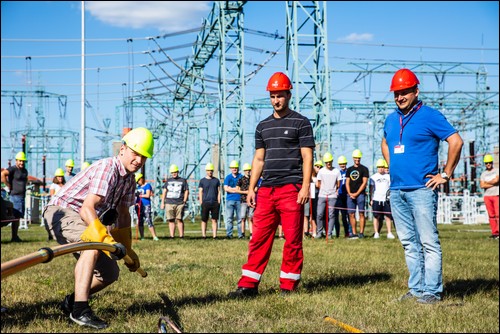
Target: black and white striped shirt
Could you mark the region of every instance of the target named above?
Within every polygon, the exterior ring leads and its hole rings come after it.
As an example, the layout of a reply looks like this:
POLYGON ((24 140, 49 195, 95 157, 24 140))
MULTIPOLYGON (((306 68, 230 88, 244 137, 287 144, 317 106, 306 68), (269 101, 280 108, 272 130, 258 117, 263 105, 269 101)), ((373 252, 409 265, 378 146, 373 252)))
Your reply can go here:
POLYGON ((291 112, 282 118, 276 118, 271 115, 259 123, 256 129, 255 136, 255 145, 256 149, 264 148, 265 152, 262 186, 279 186, 289 184, 301 184, 303 177, 302 164, 303 164, 300 147, 310 147, 314 149, 315 145, 312 127, 310 121, 302 115, 294 111, 289 111, 291 112))

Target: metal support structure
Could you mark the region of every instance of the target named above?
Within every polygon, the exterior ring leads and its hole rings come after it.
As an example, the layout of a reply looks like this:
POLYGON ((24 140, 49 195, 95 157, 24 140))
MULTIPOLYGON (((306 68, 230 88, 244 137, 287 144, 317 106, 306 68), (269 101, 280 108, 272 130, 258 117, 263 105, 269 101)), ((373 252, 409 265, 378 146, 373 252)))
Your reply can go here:
POLYGON ((331 144, 330 95, 330 71, 328 63, 327 6, 327 1, 287 1, 286 6, 286 70, 291 73, 291 78, 293 82, 293 90, 294 98, 291 106, 311 119, 318 149, 316 153, 318 159, 324 153, 332 150, 331 144), (301 110, 301 104, 308 100, 312 113, 307 110, 301 110))

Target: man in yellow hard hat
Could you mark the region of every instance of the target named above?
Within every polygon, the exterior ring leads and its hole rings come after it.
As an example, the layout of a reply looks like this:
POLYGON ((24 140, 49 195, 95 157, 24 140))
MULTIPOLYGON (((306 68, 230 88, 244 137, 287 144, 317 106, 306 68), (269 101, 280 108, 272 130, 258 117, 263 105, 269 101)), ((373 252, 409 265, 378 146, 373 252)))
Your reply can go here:
POLYGON ((183 220, 187 202, 189 197, 189 189, 187 180, 179 176, 179 167, 175 164, 171 164, 169 170, 171 177, 167 179, 162 188, 163 188, 160 208, 166 210, 166 219, 169 224, 169 231, 171 240, 175 237, 175 228, 176 222, 180 238, 184 238, 184 225, 183 220))
POLYGON ((237 231, 239 240, 244 238, 243 230, 242 232, 241 228, 241 222, 240 218, 241 202, 240 204, 241 196, 238 191, 237 186, 238 180, 243 176, 239 171, 239 165, 238 161, 234 160, 230 162, 231 173, 225 177, 223 186, 226 193, 225 213, 224 217, 226 230, 226 235, 227 239, 232 239, 233 235, 233 219, 235 219, 237 224, 237 231))
POLYGON ((337 163, 339 167, 339 171, 341 175, 341 179, 338 191, 337 199, 335 203, 334 218, 335 226, 340 226, 339 216, 342 215, 342 221, 344 232, 344 237, 349 238, 352 234, 352 227, 349 220, 349 216, 347 208, 347 193, 346 184, 347 162, 347 158, 342 155, 337 159, 337 163))
POLYGON ((378 159, 376 163, 377 172, 370 177, 369 184, 369 189, 370 199, 369 204, 372 208, 373 215, 374 237, 376 239, 380 238, 380 235, 384 219, 385 219, 387 230, 387 239, 395 239, 395 237, 392 233, 392 218, 390 204, 388 196, 390 185, 390 176, 385 171, 387 164, 384 159, 378 159))
MULTIPOLYGON (((28 180, 28 172, 25 166, 27 160, 25 152, 17 152, 15 159, 17 164, 1 171, 1 181, 5 184, 8 189, 11 197, 9 198, 13 205, 13 216, 18 219, 24 218, 25 210, 25 205, 26 187, 28 180)), ((11 222, 12 232, 11 242, 19 242, 23 241, 18 237, 19 220, 11 222)))
POLYGON ((62 310, 77 324, 95 329, 104 329, 109 325, 93 313, 88 302, 89 296, 98 292, 119 279, 119 269, 116 260, 128 255, 133 260, 132 264, 125 263, 130 271, 136 271, 140 265, 138 255, 131 249, 131 218, 129 208, 134 205, 136 184, 135 175, 144 165, 147 159, 153 156, 154 142, 152 134, 148 129, 140 127, 132 130, 123 137, 118 156, 103 159, 96 162, 91 167, 80 172, 51 198, 43 213, 43 217, 47 220, 51 233, 60 244, 79 242, 101 242, 115 245, 114 254, 97 250, 85 250, 75 255, 77 259, 75 270, 75 288, 74 293, 67 295, 61 305, 62 310))
POLYGON ((352 153, 353 165, 348 168, 346 172, 346 189, 348 194, 347 201, 348 212, 352 230, 352 235, 348 238, 353 239, 364 238, 365 224, 366 220, 365 215, 366 189, 368 184, 369 176, 369 171, 367 167, 361 164, 362 153, 359 149, 355 149, 352 153), (359 218, 359 234, 357 232, 356 209, 358 210, 359 218))
POLYGON ((238 181, 236 187, 238 192, 241 196, 240 203, 240 212, 241 230, 244 237, 245 235, 245 228, 247 217, 249 223, 248 227, 250 235, 250 240, 252 237, 252 228, 253 220, 254 208, 249 207, 246 201, 246 197, 248 193, 249 181, 250 183, 251 166, 248 162, 243 165, 243 170, 244 174, 238 181))
POLYGON ((207 223, 210 215, 212 225, 212 233, 213 239, 217 239, 217 225, 219 214, 221 198, 220 183, 219 179, 213 176, 214 170, 214 165, 210 162, 205 165, 206 176, 200 180, 198 188, 199 189, 198 198, 201 208, 201 226, 202 238, 206 240, 207 223))
POLYGON ((483 199, 488 213, 490 227, 492 233, 490 238, 495 239, 499 239, 499 169, 493 167, 494 160, 492 155, 486 154, 483 159, 486 170, 481 173, 480 180, 480 186, 484 191, 483 199))
POLYGON ((66 169, 65 174, 65 178, 66 182, 67 182, 76 175, 73 171, 75 164, 73 159, 68 159, 67 161, 66 159, 65 166, 66 169))

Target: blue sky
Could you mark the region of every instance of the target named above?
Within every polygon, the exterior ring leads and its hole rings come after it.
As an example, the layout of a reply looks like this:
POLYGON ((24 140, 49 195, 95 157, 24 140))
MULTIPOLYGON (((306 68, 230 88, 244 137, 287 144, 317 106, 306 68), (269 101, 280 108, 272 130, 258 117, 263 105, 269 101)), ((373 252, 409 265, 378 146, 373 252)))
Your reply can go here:
MULTIPOLYGON (((327 3, 328 13, 329 67, 337 71, 356 68, 353 63, 372 63, 461 62, 469 69, 476 70, 483 62, 488 72, 488 84, 493 92, 498 92, 499 34, 499 7, 496 1, 433 2, 333 1, 327 3)), ((105 143, 118 138, 125 121, 124 113, 119 107, 125 97, 132 95, 144 87, 144 82, 161 73, 158 66, 144 66, 166 58, 161 54, 148 54, 144 51, 173 47, 166 53, 182 66, 193 50, 187 44, 195 42, 197 32, 176 36, 175 32, 199 27, 212 8, 212 2, 157 1, 127 2, 87 1, 85 17, 86 36, 87 98, 87 158, 99 156, 104 148, 99 136, 105 143), (147 37, 168 35, 168 37, 155 39, 158 45, 147 37), (114 138, 102 133, 107 125, 114 138)), ((45 116, 45 128, 80 131, 81 1, 1 1, 1 46, 2 91, 28 91, 40 88, 55 95, 67 95, 66 116, 61 118, 61 106, 56 98, 41 100, 26 98, 20 107, 9 97, 2 97, 2 143, 1 166, 6 168, 8 159, 13 157, 20 147, 11 149, 10 131, 37 126, 36 112, 45 116)), ((336 72, 332 77, 332 98, 349 103, 363 103, 390 99, 388 88, 391 75, 380 75, 369 81, 355 82, 356 74, 336 72)), ((274 71, 285 71, 285 48, 282 41, 247 33, 245 39, 246 46, 279 52, 249 83, 246 90, 246 101, 266 98, 265 86, 268 78, 274 71)), ((251 1, 244 6, 246 28, 271 33, 285 34, 285 2, 273 1, 269 2, 251 1)), ((475 82, 459 77, 446 81, 446 91, 475 91, 475 82)), ((258 63, 267 59, 265 54, 250 51, 245 54, 245 60, 258 63)), ((48 174, 69 157, 51 155, 48 174)), ((436 90, 436 80, 431 77, 421 77, 422 89, 436 90)), ((340 154, 348 155, 354 147, 334 144, 333 149, 335 158, 340 154)), ((269 112, 265 110, 253 116, 246 130, 252 133, 255 122, 269 112)), ((145 119, 140 114, 133 116, 133 126, 145 126, 145 119)), ((216 65, 211 65, 206 69, 209 74, 217 76, 216 65)), ((251 160, 252 148, 245 151, 245 160, 251 160)), ((179 70, 170 65, 174 74, 179 70)), ((80 164, 78 152, 75 160, 80 164)), ((363 124, 362 131, 368 131, 363 124)))

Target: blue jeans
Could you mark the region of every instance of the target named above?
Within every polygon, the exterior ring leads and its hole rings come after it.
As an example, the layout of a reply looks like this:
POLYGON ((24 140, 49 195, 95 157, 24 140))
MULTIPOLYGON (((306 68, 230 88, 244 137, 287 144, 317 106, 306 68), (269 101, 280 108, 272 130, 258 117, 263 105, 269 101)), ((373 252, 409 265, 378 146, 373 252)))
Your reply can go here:
POLYGON ((227 237, 231 238, 233 233, 233 217, 235 217, 237 224, 238 237, 243 237, 243 232, 241 231, 240 210, 241 210, 240 205, 241 207, 240 201, 227 200, 226 203, 225 214, 226 214, 225 218, 225 222, 226 232, 227 237))
POLYGON ((418 297, 424 295, 433 295, 440 300, 443 291, 442 270, 442 252, 438 233, 436 216, 438 203, 438 193, 429 188, 422 188, 414 190, 391 190, 391 206, 393 216, 397 230, 398 237, 401 242, 404 249, 406 262, 409 272, 408 287, 412 294, 418 297))
POLYGON ((25 196, 15 195, 11 195, 10 198, 11 203, 12 201, 13 207, 13 214, 15 218, 24 218, 25 208, 25 196))

